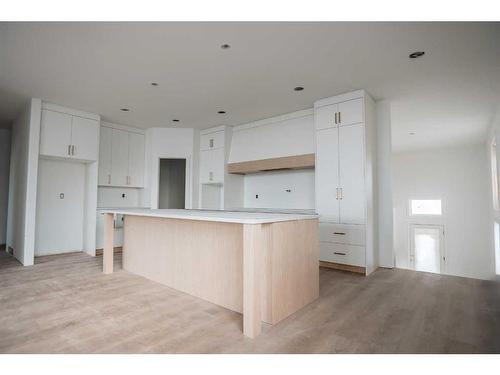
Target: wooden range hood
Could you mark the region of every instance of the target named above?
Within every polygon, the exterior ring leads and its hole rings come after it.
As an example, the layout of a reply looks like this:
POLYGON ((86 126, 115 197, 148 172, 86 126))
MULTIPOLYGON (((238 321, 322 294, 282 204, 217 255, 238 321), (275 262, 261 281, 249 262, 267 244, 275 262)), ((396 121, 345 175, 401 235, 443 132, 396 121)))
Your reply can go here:
POLYGON ((237 174, 246 174, 266 171, 270 171, 294 169, 309 169, 315 167, 315 153, 307 154, 275 158, 256 160, 244 162, 232 163, 228 163, 228 173, 237 174))

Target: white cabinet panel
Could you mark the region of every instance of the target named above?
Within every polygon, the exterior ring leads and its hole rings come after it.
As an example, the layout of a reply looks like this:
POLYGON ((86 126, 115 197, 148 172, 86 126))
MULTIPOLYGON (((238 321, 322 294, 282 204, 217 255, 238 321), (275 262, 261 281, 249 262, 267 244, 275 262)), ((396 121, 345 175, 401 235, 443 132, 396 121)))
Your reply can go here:
POLYGON ((130 132, 129 135, 129 159, 128 157, 129 165, 129 185, 133 187, 144 187, 144 177, 145 143, 145 139, 144 135, 136 133, 130 132))
POLYGON ((200 175, 201 183, 223 183, 224 179, 224 149, 217 149, 213 150, 201 151, 200 158, 200 175))
POLYGON ((365 225, 356 225, 336 224, 320 222, 319 225, 319 233, 320 241, 325 242, 330 242, 346 244, 357 245, 365 245, 365 225))
POLYGON ((94 161, 98 160, 99 125, 97 121, 72 115, 72 143, 73 147, 72 152, 72 157, 82 160, 90 161, 94 161))
POLYGON ((316 130, 319 130, 329 128, 337 127, 335 114, 338 110, 338 106, 335 104, 332 105, 324 106, 316 109, 314 114, 315 120, 315 124, 316 130))
POLYGON ((40 148, 39 152, 41 155, 61 157, 70 157, 71 133, 72 115, 43 109, 42 111, 41 120, 40 148))
POLYGON ((99 164, 98 185, 110 185, 111 181, 111 166, 112 144, 112 134, 113 130, 108 127, 101 127, 100 132, 99 160, 99 164))
POLYGON ((357 99, 350 100, 338 104, 339 120, 340 126, 355 124, 364 122, 363 101, 362 97, 357 99))
POLYGON ((340 157, 339 166, 339 175, 341 191, 340 208, 340 222, 348 224, 365 224, 365 196, 364 163, 365 156, 364 147, 364 127, 362 123, 357 125, 343 126, 339 128, 339 153, 340 157))
POLYGON ((129 149, 129 132, 117 129, 113 129, 112 140, 112 150, 111 185, 118 186, 127 186, 128 178, 129 149))
POLYGON ((217 131, 219 132, 215 132, 201 135, 200 138, 200 149, 203 150, 209 150, 223 148, 224 146, 224 131, 217 131))
POLYGON ((315 188, 316 190, 316 209, 322 220, 335 222, 339 223, 339 201, 337 198, 337 189, 339 185, 338 172, 339 165, 338 144, 338 128, 329 128, 317 132, 317 148, 315 172, 316 176, 315 188))
POLYGON ((366 248, 362 246, 358 246, 345 244, 341 244, 325 242, 320 242, 320 260, 323 261, 352 265, 356 266, 365 267, 366 263, 366 248))

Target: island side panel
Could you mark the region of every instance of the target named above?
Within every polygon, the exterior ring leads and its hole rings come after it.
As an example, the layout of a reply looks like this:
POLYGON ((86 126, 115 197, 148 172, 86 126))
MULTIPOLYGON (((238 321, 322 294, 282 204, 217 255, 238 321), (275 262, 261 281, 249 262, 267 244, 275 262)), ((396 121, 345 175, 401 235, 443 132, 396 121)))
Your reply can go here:
POLYGON ((103 258, 103 271, 105 274, 109 274, 113 272, 114 262, 114 245, 113 247, 114 239, 114 215, 106 212, 104 220, 104 235, 103 258))
POLYGON ((123 269, 176 289, 219 305, 240 313, 243 311, 243 273, 243 229, 241 224, 137 216, 129 215, 124 222, 123 269))
POLYGON ((319 297, 319 253, 318 230, 318 219, 312 219, 273 223, 271 230, 271 282, 268 288, 270 295, 266 296, 270 306, 271 324, 275 324, 313 301, 319 297))

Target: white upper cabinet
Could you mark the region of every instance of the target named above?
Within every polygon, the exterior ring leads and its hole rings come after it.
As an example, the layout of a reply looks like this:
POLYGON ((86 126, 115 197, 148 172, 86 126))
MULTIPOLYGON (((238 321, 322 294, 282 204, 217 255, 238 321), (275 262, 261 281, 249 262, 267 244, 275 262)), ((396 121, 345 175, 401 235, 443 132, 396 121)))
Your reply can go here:
POLYGON ((336 127, 338 126, 337 121, 338 106, 335 104, 331 104, 333 105, 329 105, 317 108, 314 115, 315 119, 315 124, 316 130, 318 130, 336 127))
POLYGON ((224 181, 224 149, 217 149, 211 150, 201 151, 200 158, 200 179, 202 184, 222 184, 224 181))
POLYGON ((77 159, 86 160, 98 160, 99 134, 99 125, 97 121, 77 116, 73 116, 72 123, 72 156, 77 159))
POLYGON ((40 149, 39 151, 40 155, 60 157, 70 157, 71 153, 71 133, 72 115, 43 109, 42 111, 41 120, 40 149))
POLYGON ((99 157, 99 185, 104 186, 135 187, 140 188, 144 187, 145 142, 145 135, 131 131, 106 126, 102 126, 101 129, 99 157))
POLYGON ((315 173, 316 177, 316 212, 321 215, 322 220, 337 223, 339 222, 339 177, 338 173, 339 165, 338 140, 339 140, 337 127, 323 130, 317 132, 317 147, 315 173))
POLYGON ((202 151, 215 149, 224 148, 224 131, 219 131, 211 133, 205 134, 200 135, 200 148, 202 151))
POLYGON ((128 185, 129 144, 129 132, 123 130, 113 129, 112 137, 111 178, 111 185, 116 186, 124 186, 128 185))
POLYGON ((340 213, 341 222, 345 224, 365 224, 365 203, 366 201, 364 167, 365 162, 364 139, 364 128, 363 124, 355 124, 357 125, 343 126, 339 127, 339 152, 340 158, 339 167, 340 205, 340 213))
POLYGON ((94 161, 98 160, 99 121, 95 120, 47 109, 42 109, 40 144, 40 155, 46 156, 70 158, 86 161, 94 161))
POLYGON ((129 179, 128 184, 133 187, 144 187, 144 171, 145 149, 145 135, 131 132, 129 134, 129 179))
POLYGON ((337 121, 340 126, 355 124, 364 122, 363 100, 362 98, 358 98, 339 103, 337 106, 337 121))
POLYGON ((111 185, 111 176, 112 144, 112 135, 113 129, 108 127, 101 126, 100 131, 99 159, 98 185, 111 185))

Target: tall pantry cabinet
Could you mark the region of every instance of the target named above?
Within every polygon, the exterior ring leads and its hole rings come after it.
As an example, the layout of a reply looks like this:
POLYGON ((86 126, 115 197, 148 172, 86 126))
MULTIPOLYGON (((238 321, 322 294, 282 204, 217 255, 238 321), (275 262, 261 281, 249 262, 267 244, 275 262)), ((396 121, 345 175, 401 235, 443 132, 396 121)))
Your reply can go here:
POLYGON ((344 269, 367 274, 371 273, 377 266, 376 245, 376 224, 374 216, 375 195, 374 190, 376 147, 376 135, 374 120, 374 102, 368 94, 361 90, 358 91, 320 100, 314 103, 316 143, 316 182, 316 210, 320 217, 320 261, 323 266, 344 269))

